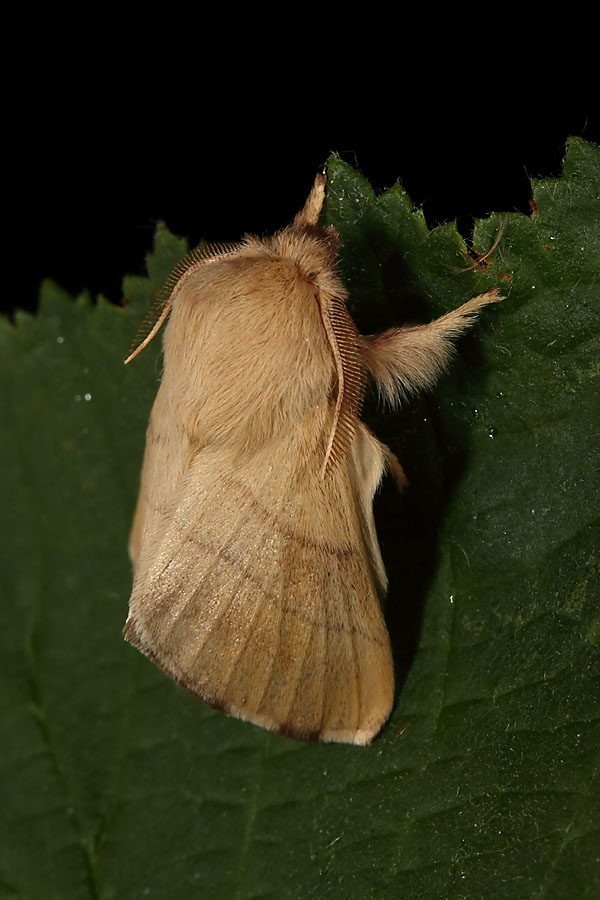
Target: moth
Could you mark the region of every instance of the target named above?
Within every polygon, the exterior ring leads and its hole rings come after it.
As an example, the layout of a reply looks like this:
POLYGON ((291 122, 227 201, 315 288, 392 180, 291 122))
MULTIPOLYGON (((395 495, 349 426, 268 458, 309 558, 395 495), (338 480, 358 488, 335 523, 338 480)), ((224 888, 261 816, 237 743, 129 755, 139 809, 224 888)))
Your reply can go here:
POLYGON ((388 585, 373 520, 373 496, 386 468, 402 488, 407 480, 397 457, 361 421, 360 412, 368 378, 373 379, 382 396, 395 405, 417 390, 431 387, 450 361, 454 339, 471 327, 480 309, 501 299, 495 290, 477 297, 428 324, 394 328, 374 336, 361 336, 346 307, 347 294, 336 267, 341 241, 335 228, 318 226, 327 178, 319 173, 305 205, 290 225, 267 239, 247 235, 241 242, 193 251, 175 269, 163 293, 158 320, 128 359, 145 347, 169 315, 164 335, 164 370, 148 426, 140 490, 130 540, 134 579, 124 636, 181 685, 216 709, 296 739, 369 744, 387 721, 395 695, 391 646, 380 604, 388 585))

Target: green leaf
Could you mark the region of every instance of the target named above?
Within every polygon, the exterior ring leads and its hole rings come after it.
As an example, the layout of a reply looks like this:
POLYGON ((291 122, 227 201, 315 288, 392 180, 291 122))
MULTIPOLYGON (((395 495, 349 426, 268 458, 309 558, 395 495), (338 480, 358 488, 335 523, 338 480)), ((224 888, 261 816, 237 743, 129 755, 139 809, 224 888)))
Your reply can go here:
POLYGON ((600 150, 576 138, 570 142, 562 179, 534 182, 535 214, 494 216, 475 224, 474 248, 484 256, 504 222, 500 243, 488 259, 473 268, 453 223, 430 232, 399 184, 378 198, 361 175, 334 158, 330 163, 326 219, 338 227, 346 243, 342 263, 356 318, 364 332, 397 322, 424 321, 497 284, 506 295, 460 344, 457 360, 436 391, 395 416, 366 409, 378 434, 395 448, 412 482, 403 498, 386 484, 377 501, 378 526, 391 582, 386 608, 398 670, 397 700, 390 722, 372 747, 300 744, 214 712, 179 688, 121 638, 131 580, 126 548, 149 410, 161 373, 158 341, 125 369, 123 360, 152 296, 186 245, 159 228, 147 278, 126 278, 123 309, 84 297, 72 300, 53 284, 44 284, 38 316, 0 322, 1 413, 0 472, 4 528, 0 545, 3 607, 0 697, 0 897, 45 898, 359 898, 589 898, 600 895, 600 672, 598 424, 600 221, 600 150))

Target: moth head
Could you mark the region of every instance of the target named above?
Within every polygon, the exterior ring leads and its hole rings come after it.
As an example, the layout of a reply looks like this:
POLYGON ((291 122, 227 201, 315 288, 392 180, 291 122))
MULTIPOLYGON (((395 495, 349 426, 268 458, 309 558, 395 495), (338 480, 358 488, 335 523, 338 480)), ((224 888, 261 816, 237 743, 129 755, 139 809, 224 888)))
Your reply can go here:
POLYGON ((289 226, 270 238, 271 249, 279 256, 285 258, 295 266, 303 280, 315 285, 319 288, 327 290, 331 288, 330 281, 336 270, 339 251, 341 247, 340 235, 333 226, 319 226, 318 222, 324 202, 326 183, 326 174, 318 173, 306 202, 289 226))

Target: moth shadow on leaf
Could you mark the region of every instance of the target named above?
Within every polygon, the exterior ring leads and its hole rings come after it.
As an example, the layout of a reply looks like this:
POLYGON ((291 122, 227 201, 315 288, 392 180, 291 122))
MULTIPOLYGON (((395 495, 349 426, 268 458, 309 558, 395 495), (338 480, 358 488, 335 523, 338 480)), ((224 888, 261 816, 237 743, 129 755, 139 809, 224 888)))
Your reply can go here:
MULTIPOLYGON (((374 512, 382 556, 389 581, 384 610, 393 652, 396 681, 395 708, 398 703, 418 649, 427 599, 439 567, 441 556, 441 532, 454 497, 468 469, 472 445, 473 404, 469 396, 481 396, 485 385, 484 361, 477 335, 467 334, 457 341, 457 353, 448 372, 442 377, 440 386, 413 399, 396 412, 388 412, 376 403, 376 391, 370 391, 364 408, 364 418, 377 434, 396 454, 409 480, 407 488, 400 494, 391 476, 385 477, 374 499, 374 512), (447 401, 452 397, 452 410, 447 401)), ((392 300, 401 321, 386 322, 384 326, 430 321, 433 317, 430 304, 413 289, 392 300)), ((392 295, 398 293, 398 284, 409 287, 403 260, 389 259, 384 271, 392 295)))

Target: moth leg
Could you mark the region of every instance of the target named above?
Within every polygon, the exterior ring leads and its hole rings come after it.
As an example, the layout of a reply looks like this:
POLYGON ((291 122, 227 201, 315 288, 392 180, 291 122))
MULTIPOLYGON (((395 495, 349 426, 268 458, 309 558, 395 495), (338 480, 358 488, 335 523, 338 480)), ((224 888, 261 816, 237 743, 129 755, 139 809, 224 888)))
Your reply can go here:
POLYGON ((416 390, 431 387, 446 368, 454 350, 453 341, 472 326, 479 311, 488 304, 500 301, 504 298, 495 289, 476 297, 428 324, 389 329, 381 334, 363 338, 367 367, 379 386, 380 393, 391 403, 395 405, 416 390))
POLYGON ((393 479, 399 492, 402 492, 410 483, 397 457, 388 446, 380 442, 385 457, 386 469, 393 479))

